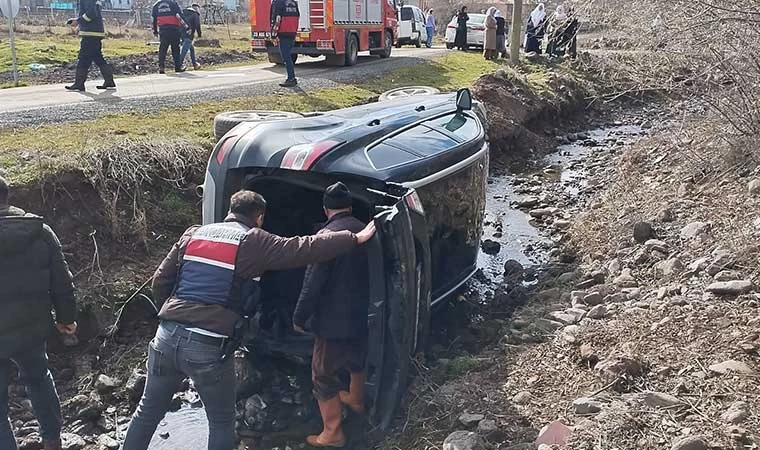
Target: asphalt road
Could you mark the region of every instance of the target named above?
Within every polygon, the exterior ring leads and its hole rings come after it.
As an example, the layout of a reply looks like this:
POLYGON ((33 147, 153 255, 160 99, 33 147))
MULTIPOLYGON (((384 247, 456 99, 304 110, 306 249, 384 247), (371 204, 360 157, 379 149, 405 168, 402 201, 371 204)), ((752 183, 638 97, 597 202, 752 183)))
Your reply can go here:
MULTIPOLYGON (((164 108, 185 106, 201 102, 291 92, 305 92, 348 83, 364 81, 400 68, 418 64, 447 52, 444 48, 422 49, 406 47, 394 50, 389 59, 360 55, 359 63, 352 67, 330 67, 321 60, 302 56, 296 66, 296 74, 299 80, 299 88, 287 89, 277 86, 285 78, 284 67, 268 63, 208 71, 189 71, 181 74, 147 75, 116 79, 118 89, 112 91, 98 91, 95 87, 101 80, 94 80, 87 83, 87 93, 67 92, 61 84, 24 87, 0 90, 0 129, 96 118, 108 114, 138 111, 149 112, 164 108)), ((413 85, 415 80, 400 80, 399 85, 413 85)))

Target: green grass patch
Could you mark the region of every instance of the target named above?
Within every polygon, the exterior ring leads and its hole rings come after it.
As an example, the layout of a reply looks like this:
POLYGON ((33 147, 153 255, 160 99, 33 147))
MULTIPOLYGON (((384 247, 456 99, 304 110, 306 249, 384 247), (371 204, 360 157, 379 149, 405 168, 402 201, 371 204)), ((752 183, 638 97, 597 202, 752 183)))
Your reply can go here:
POLYGON ((12 182, 19 184, 34 184, 48 174, 77 168, 79 163, 77 156, 87 149, 106 147, 127 138, 160 138, 166 140, 180 138, 211 149, 214 143, 212 128, 214 116, 223 111, 253 109, 268 109, 301 112, 323 111, 346 107, 371 101, 381 92, 394 87, 409 85, 429 85, 447 91, 471 85, 481 75, 491 72, 498 66, 477 55, 457 53, 412 67, 404 68, 360 85, 348 85, 311 92, 261 96, 202 103, 183 108, 167 109, 150 114, 141 113, 115 114, 92 120, 6 130, 0 132, 0 167, 4 168, 12 182))
POLYGON ((486 362, 471 356, 458 356, 449 362, 446 367, 447 375, 452 378, 457 378, 467 374, 468 373, 483 370, 486 366, 486 362))

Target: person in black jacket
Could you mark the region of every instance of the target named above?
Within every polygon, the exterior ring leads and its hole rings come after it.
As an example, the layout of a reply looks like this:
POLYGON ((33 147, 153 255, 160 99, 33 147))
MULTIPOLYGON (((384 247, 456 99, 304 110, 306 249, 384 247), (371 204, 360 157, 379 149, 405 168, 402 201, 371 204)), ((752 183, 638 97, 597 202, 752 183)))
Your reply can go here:
POLYGON ((99 67, 104 80, 102 85, 97 86, 97 89, 111 89, 116 87, 113 77, 113 68, 104 58, 102 52, 102 40, 106 37, 100 4, 95 0, 79 0, 78 5, 79 17, 68 19, 67 24, 78 29, 78 34, 81 38, 74 84, 64 87, 71 91, 85 91, 85 84, 90 66, 93 62, 99 67))
MULTIPOLYGON (((322 434, 307 437, 307 443, 313 447, 342 447, 346 441, 342 428, 342 403, 359 414, 364 411, 365 364, 367 348, 369 291, 368 257, 366 249, 360 247, 329 262, 308 266, 300 296, 293 318, 295 331, 303 333, 307 322, 311 317, 310 328, 316 336, 312 361, 313 392, 318 401, 324 425, 322 434), (341 393, 341 372, 350 372, 350 391, 341 393)), ((352 195, 343 183, 336 183, 325 190, 323 202, 328 221, 318 234, 342 230, 360 230, 365 227, 361 221, 352 216, 352 195)))
POLYGON ((61 412, 59 398, 48 365, 46 342, 53 323, 52 311, 55 311, 55 323, 59 332, 69 335, 76 333, 76 303, 72 278, 59 241, 52 229, 45 224, 41 218, 9 205, 9 188, 7 182, 0 176, 0 312, 0 410, 0 450, 15 450, 17 446, 8 416, 9 408, 8 390, 12 366, 18 366, 20 373, 20 380, 25 386, 39 425, 39 431, 45 450, 61 450, 61 412))
POLYGON ((189 50, 192 64, 195 70, 200 69, 201 65, 197 62, 193 42, 196 32, 198 38, 201 38, 201 32, 200 5, 194 3, 191 7, 183 10, 183 15, 187 26, 184 31, 182 39, 182 45, 180 59, 183 65, 188 52, 189 50))
POLYGON ((159 0, 153 5, 152 12, 153 22, 152 26, 154 35, 159 37, 160 42, 158 55, 159 73, 165 73, 165 65, 167 50, 171 47, 172 54, 175 68, 175 72, 185 72, 180 59, 180 41, 185 24, 181 14, 181 10, 176 0, 159 0))
POLYGON ((281 60, 286 67, 287 77, 286 81, 279 85, 283 87, 293 87, 297 86, 297 80, 295 76, 295 67, 292 52, 295 42, 299 25, 300 13, 297 0, 273 0, 270 9, 270 19, 273 37, 277 37, 281 60))

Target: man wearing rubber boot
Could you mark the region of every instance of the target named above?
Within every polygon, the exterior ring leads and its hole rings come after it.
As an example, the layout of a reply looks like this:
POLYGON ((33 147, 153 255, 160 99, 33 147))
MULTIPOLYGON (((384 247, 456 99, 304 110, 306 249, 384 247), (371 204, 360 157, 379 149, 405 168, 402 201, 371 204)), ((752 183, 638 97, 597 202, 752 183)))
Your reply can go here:
MULTIPOLYGON (((365 364, 367 349, 369 289, 368 259, 366 249, 358 248, 331 261, 310 266, 306 272, 300 297, 294 315, 294 329, 303 333, 307 322, 311 317, 310 328, 316 336, 312 362, 312 371, 314 394, 318 401, 324 425, 322 434, 307 437, 308 444, 314 447, 342 447, 347 443, 342 428, 342 403, 346 405, 355 412, 364 413, 364 402, 365 364), (350 387, 348 392, 341 392, 341 373, 350 373, 350 387)), ((352 216, 352 195, 344 183, 336 183, 325 190, 323 205, 328 221, 318 234, 347 230, 354 232, 363 229, 364 223, 352 216)))
POLYGON ((180 43, 183 31, 186 25, 181 15, 181 8, 175 0, 159 0, 153 5, 152 12, 153 21, 152 25, 154 36, 159 36, 159 46, 158 57, 159 73, 164 75, 165 71, 166 57, 168 49, 171 48, 175 71, 177 73, 185 71, 181 58, 180 43))
POLYGON ((142 398, 129 426, 122 450, 146 450, 158 425, 171 405, 173 395, 186 377, 190 377, 203 402, 209 425, 208 450, 232 450, 235 446, 235 377, 234 358, 230 357, 239 341, 239 325, 245 316, 251 316, 255 308, 256 279, 266 271, 289 269, 331 259, 368 241, 376 231, 373 224, 356 233, 347 231, 303 237, 283 238, 262 230, 266 202, 262 196, 252 191, 240 191, 231 196, 229 214, 223 222, 189 228, 171 250, 155 273, 152 287, 154 299, 162 305, 159 312, 160 326, 148 348, 147 379, 142 398))
POLYGON ((75 78, 75 83, 64 88, 71 91, 85 91, 85 84, 90 66, 93 62, 99 67, 104 80, 102 85, 97 86, 97 89, 112 89, 116 87, 113 76, 113 67, 104 59, 102 51, 102 41, 105 37, 104 23, 99 2, 95 0, 79 0, 78 5, 79 16, 68 20, 67 24, 78 29, 78 34, 81 39, 75 78))
POLYGON ((0 312, 0 410, 0 450, 15 450, 17 446, 9 418, 9 397, 8 392, 12 366, 19 367, 19 382, 24 385, 38 423, 44 450, 61 450, 61 412, 59 398, 48 365, 46 350, 46 340, 52 327, 54 310, 58 331, 65 334, 75 334, 77 326, 75 320, 76 306, 72 277, 62 251, 61 245, 53 231, 45 224, 41 218, 9 205, 9 188, 5 180, 0 176, 0 312))

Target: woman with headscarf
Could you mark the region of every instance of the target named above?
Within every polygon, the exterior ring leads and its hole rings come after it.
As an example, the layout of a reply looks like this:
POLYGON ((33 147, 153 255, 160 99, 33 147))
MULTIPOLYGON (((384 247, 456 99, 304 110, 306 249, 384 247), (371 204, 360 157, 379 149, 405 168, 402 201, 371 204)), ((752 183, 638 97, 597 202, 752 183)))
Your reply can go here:
POLYGON ((531 13, 527 23, 526 32, 525 52, 528 53, 533 52, 541 54, 541 41, 543 40, 545 27, 546 15, 544 3, 539 3, 535 9, 531 13))
POLYGON ((501 11, 497 10, 495 14, 495 18, 497 26, 496 29, 496 46, 497 58, 502 57, 506 58, 506 35, 507 29, 505 20, 502 16, 501 11))
POLYGON ((484 58, 488 60, 495 59, 497 47, 496 42, 496 32, 497 24, 495 18, 495 14, 497 10, 495 7, 490 7, 487 11, 484 23, 485 28, 484 45, 484 58))
POLYGON ((467 23, 469 19, 466 6, 462 6, 457 15, 457 26, 455 38, 455 44, 458 49, 462 51, 467 51, 467 23))

